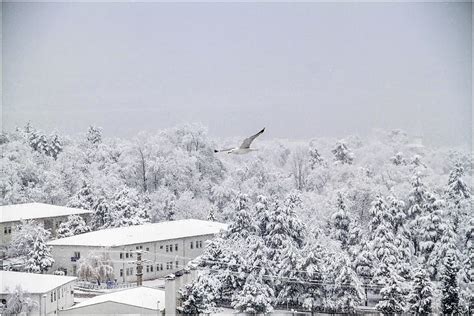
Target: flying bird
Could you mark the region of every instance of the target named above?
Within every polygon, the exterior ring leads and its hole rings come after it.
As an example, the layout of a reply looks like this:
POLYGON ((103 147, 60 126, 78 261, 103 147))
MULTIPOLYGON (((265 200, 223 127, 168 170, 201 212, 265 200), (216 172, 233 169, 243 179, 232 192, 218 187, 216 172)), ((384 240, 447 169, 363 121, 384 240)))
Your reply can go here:
POLYGON ((251 143, 260 135, 265 131, 265 127, 263 129, 254 135, 249 137, 245 139, 239 147, 226 149, 220 150, 214 150, 215 153, 222 152, 226 152, 229 154, 245 154, 253 151, 259 150, 257 149, 250 148, 251 143))

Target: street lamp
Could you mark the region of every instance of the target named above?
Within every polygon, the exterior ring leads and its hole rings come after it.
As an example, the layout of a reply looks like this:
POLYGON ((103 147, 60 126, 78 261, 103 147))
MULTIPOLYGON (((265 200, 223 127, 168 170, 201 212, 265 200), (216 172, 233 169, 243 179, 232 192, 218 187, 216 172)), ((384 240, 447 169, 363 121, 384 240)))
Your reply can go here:
POLYGON ((157 315, 160 316, 160 302, 161 301, 157 300, 157 315))

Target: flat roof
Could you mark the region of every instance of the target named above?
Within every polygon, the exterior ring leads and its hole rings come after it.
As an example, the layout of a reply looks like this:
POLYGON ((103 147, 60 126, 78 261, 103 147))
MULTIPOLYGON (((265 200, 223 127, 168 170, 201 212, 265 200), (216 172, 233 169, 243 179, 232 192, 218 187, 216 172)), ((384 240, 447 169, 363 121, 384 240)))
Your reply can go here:
POLYGON ((34 219, 74 215, 85 214, 93 213, 92 211, 48 204, 40 203, 26 203, 24 204, 18 204, 14 205, 0 206, 0 223, 11 222, 17 222, 15 221, 34 219))
POLYGON ((39 274, 22 272, 6 271, 0 271, 0 294, 7 294, 14 290, 18 284, 27 293, 39 294, 46 293, 60 286, 76 280, 76 277, 52 275, 50 274, 39 274))
POLYGON ((109 247, 137 244, 197 236, 215 234, 227 228, 227 224, 220 223, 216 222, 193 219, 188 219, 184 220, 180 220, 116 228, 106 229, 96 231, 50 241, 48 244, 53 246, 57 245, 109 247))
POLYGON ((107 302, 114 302, 148 309, 157 310, 158 300, 160 309, 162 311, 165 307, 165 291, 148 287, 142 286, 141 287, 137 287, 100 295, 93 297, 75 305, 67 310, 71 310, 107 302))

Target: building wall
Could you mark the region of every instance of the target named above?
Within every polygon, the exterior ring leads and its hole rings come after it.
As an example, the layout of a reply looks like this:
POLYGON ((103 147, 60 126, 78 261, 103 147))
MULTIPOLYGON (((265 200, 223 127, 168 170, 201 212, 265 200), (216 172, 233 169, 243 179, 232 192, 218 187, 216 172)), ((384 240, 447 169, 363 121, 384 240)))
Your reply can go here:
POLYGON ((109 302, 104 302, 87 306, 74 308, 72 309, 60 311, 59 315, 117 315, 125 315, 123 314, 132 315, 139 315, 150 314, 157 315, 157 309, 152 309, 142 308, 135 306, 114 302, 107 301, 109 302))
POLYGON ((159 278, 182 269, 191 260, 202 254, 205 245, 205 241, 213 237, 212 233, 211 235, 207 235, 147 243, 107 248, 94 247, 88 246, 52 246, 52 255, 56 261, 48 273, 52 273, 59 269, 65 269, 67 276, 76 276, 76 272, 78 268, 78 259, 70 259, 74 256, 75 252, 79 252, 81 258, 85 258, 92 252, 107 254, 112 262, 114 270, 114 275, 113 279, 120 283, 137 282, 136 271, 136 266, 137 255, 136 250, 143 250, 142 258, 143 262, 143 280, 147 280, 159 278), (191 242, 194 244, 191 249, 191 242))
MULTIPOLYGON (((31 315, 57 315, 59 311, 73 306, 74 302, 74 296, 73 292, 74 286, 74 281, 72 281, 48 292, 39 294, 29 294, 30 297, 38 303, 38 309, 34 311, 31 315)), ((7 299, 8 295, 6 294, 0 294, 0 299, 7 299)))
MULTIPOLYGON (((20 224, 20 221, 16 221, 12 222, 8 222, 0 223, 0 249, 5 248, 10 244, 12 235, 15 230, 16 230, 16 226, 20 224)), ((56 237, 56 232, 59 227, 60 223, 67 221, 67 216, 59 216, 57 217, 49 217, 47 218, 33 219, 37 222, 43 224, 45 228, 51 231, 53 237, 56 237)), ((82 217, 88 222, 90 216, 87 212, 86 214, 78 214, 82 217)))

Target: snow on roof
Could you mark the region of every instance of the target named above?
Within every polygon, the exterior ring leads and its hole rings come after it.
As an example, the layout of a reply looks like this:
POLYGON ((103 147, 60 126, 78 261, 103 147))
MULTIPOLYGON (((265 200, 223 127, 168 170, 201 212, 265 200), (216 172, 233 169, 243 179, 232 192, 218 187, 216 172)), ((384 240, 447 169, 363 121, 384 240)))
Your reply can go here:
POLYGON ((135 306, 142 308, 157 310, 158 300, 159 302, 160 311, 165 308, 165 291, 148 287, 142 286, 118 291, 107 294, 99 295, 86 300, 68 309, 70 310, 106 302, 113 302, 135 306))
POLYGON ((48 274, 40 274, 9 271, 0 271, 0 294, 5 294, 9 293, 15 289, 17 285, 20 285, 23 290, 28 293, 46 293, 58 287, 78 279, 76 277, 52 275, 48 274))
POLYGON ((180 220, 117 228, 105 229, 50 241, 49 245, 89 246, 104 247, 110 247, 136 244, 189 237, 215 234, 227 228, 226 224, 216 222, 193 219, 188 219, 184 220, 180 220))
POLYGON ((26 203, 24 204, 20 204, 4 206, 0 206, 0 223, 9 222, 13 222, 22 220, 44 218, 53 217, 74 215, 92 213, 91 211, 75 208, 66 207, 47 204, 41 203, 26 203))

